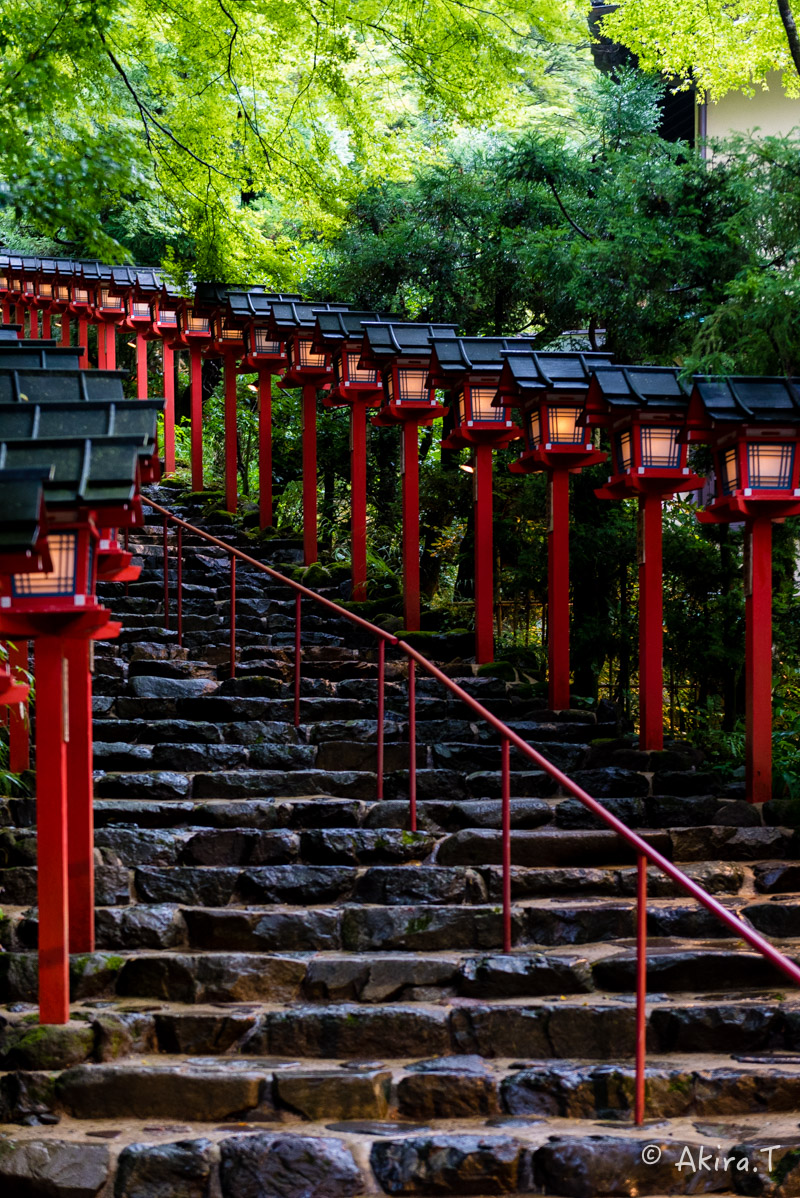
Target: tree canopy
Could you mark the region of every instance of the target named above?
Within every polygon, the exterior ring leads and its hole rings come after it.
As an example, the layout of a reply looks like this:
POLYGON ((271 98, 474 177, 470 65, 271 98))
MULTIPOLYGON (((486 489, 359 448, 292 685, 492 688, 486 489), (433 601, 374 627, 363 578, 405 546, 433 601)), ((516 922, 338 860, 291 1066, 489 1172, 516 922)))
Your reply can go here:
POLYGON ((0 11, 0 116, 4 132, 0 150, 0 172, 6 203, 29 228, 110 261, 125 255, 120 248, 160 242, 168 257, 206 277, 241 278, 269 275, 278 284, 296 276, 302 266, 295 229, 311 220, 318 232, 333 226, 362 187, 407 174, 411 162, 432 161, 458 129, 518 128, 567 110, 572 78, 587 66, 573 47, 588 40, 582 13, 562 0, 409 0, 387 5, 378 0, 35 0, 5 0, 0 11))

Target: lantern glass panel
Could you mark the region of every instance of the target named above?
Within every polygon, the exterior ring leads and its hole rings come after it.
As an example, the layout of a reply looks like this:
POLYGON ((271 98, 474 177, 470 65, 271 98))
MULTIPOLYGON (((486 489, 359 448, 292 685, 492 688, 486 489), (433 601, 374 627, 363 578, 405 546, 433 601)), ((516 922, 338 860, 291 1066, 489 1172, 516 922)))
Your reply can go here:
POLYGON ((464 388, 463 387, 458 390, 456 395, 457 423, 460 425, 466 424, 468 417, 466 407, 464 388))
POLYGON ((719 455, 719 476, 723 492, 729 494, 740 488, 737 455, 736 448, 730 448, 719 455))
POLYGON ((492 402, 496 394, 496 389, 489 386, 474 386, 470 385, 470 392, 472 419, 476 421, 490 422, 495 423, 500 420, 505 420, 506 416, 505 410, 493 407, 492 402))
POLYGON ((223 323, 219 328, 218 339, 224 341, 235 342, 242 343, 242 330, 236 328, 226 327, 223 323))
POLYGON ((50 596, 75 594, 77 565, 78 533, 68 532, 48 535, 48 543, 53 569, 43 573, 14 575, 12 581, 14 596, 50 596))
POLYGON ((173 308, 166 308, 159 306, 157 310, 157 321, 160 325, 171 326, 173 327, 177 325, 177 310, 173 308))
POLYGON ((585 432, 577 424, 580 409, 570 406, 554 406, 549 408, 548 414, 549 442, 556 443, 579 444, 583 442, 585 432))
POLYGON ((377 371, 370 369, 359 369, 358 365, 361 355, 359 350, 347 353, 347 369, 348 381, 355 383, 365 383, 375 386, 378 382, 379 377, 377 371))
POLYGON ((123 301, 121 296, 111 295, 110 291, 105 288, 101 290, 101 307, 114 310, 121 310, 123 306, 123 301))
POLYGON ((53 294, 53 288, 52 284, 45 282, 41 282, 39 288, 39 295, 43 298, 51 298, 53 294))
POLYGON ((149 320, 151 316, 149 303, 141 301, 131 301, 131 316, 136 319, 149 320))
POLYGON ((272 338, 265 329, 257 329, 253 330, 254 344, 254 352, 261 354, 267 354, 275 356, 280 356, 283 351, 282 343, 272 338))
POLYGON ((642 466, 647 467, 670 467, 677 468, 680 464, 680 458, 681 448, 678 442, 679 429, 675 427, 651 426, 641 426, 642 466))
POLYGON ((754 489, 784 490, 790 488, 792 479, 795 445, 787 443, 749 443, 747 447, 748 453, 748 470, 749 486, 754 489))
POLYGON ((312 341, 307 338, 298 338, 296 342, 297 352, 297 366, 302 369, 324 369, 326 365, 326 355, 314 352, 312 349, 312 341))
POLYGON ((87 289, 76 287, 74 290, 74 302, 82 304, 89 304, 89 294, 87 289))
POLYGON ((57 287, 57 298, 61 301, 69 301, 69 290, 68 286, 59 284, 57 287))
POLYGON ((26 280, 24 284, 24 292, 29 295, 33 295, 35 290, 34 282, 30 280, 26 280))
POLYGON ((618 471, 621 472, 631 468, 633 464, 632 441, 632 436, 630 431, 625 431, 618 434, 616 438, 616 454, 618 471))
POLYGON ((190 313, 187 317, 187 332, 194 333, 201 333, 208 334, 210 331, 209 322, 206 317, 198 316, 190 313))
POLYGON ((536 449, 541 443, 541 419, 539 409, 530 409, 524 413, 524 426, 526 439, 530 450, 536 449))
POLYGON ((412 367, 397 367, 399 393, 398 402, 430 402, 430 393, 426 385, 428 371, 424 368, 412 367))

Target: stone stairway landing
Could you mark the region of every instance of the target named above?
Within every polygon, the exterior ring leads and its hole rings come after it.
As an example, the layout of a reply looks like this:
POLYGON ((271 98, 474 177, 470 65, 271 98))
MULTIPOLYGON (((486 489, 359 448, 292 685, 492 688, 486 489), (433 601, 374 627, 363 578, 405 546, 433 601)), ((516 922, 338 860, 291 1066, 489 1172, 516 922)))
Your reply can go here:
MULTIPOLYGON (((225 551, 184 534, 183 645, 177 635, 175 541, 170 535, 170 621, 165 629, 162 528, 155 519, 130 538, 142 578, 103 589, 124 635, 96 648, 94 695, 97 948, 71 959, 71 1020, 64 1028, 40 1028, 36 1016, 36 802, 12 795, 0 800, 0 1193, 11 1198, 356 1198, 374 1195, 564 1194, 565 1198, 706 1193, 787 1196, 800 1192, 800 997, 780 975, 659 872, 648 871, 647 1125, 633 1127, 636 862, 628 847, 530 761, 512 752, 512 952, 502 953, 499 737, 475 712, 417 671, 417 832, 409 826, 407 668, 400 652, 386 651, 385 799, 376 800, 377 660, 371 641, 345 619, 304 602, 300 726, 293 725, 293 592, 242 562, 237 568, 237 669, 229 678, 230 578, 225 551), (770 1174, 764 1149, 776 1145, 770 1174)), ((451 677, 735 913, 796 958, 800 953, 800 871, 797 834, 720 782, 691 747, 672 743, 662 753, 644 753, 619 729, 615 709, 549 711, 529 683, 478 676, 469 662, 445 663, 451 677)), ((301 560, 297 542, 253 540, 231 525, 205 524, 214 535, 275 567, 301 560)), ((165 486, 153 496, 195 524, 203 522, 201 508, 165 486)))

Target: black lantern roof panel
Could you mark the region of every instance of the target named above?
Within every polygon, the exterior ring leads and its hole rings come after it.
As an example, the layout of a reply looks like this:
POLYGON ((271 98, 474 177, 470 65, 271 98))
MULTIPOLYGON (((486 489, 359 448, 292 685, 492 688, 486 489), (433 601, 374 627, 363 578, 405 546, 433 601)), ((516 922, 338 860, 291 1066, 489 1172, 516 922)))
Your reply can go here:
POLYGON ((38 274, 40 269, 40 258, 27 256, 22 258, 22 268, 25 273, 33 275, 38 274))
POLYGON ((126 290, 133 287, 136 283, 138 273, 137 268, 128 266, 116 266, 111 268, 111 280, 115 290, 126 290))
POLYGON ((228 294, 227 301, 228 314, 233 319, 244 321, 256 320, 263 321, 268 321, 271 317, 273 305, 277 303, 295 303, 302 302, 302 298, 299 294, 291 293, 277 293, 260 290, 258 291, 233 291, 228 294))
POLYGON ((690 391, 680 378, 678 369, 669 367, 613 366, 596 368, 594 372, 594 385, 610 410, 643 409, 654 412, 659 409, 680 410, 685 409, 688 403, 690 391))
POLYGON ((138 438, 142 455, 152 457, 156 450, 157 418, 163 407, 162 400, 127 400, 120 403, 70 402, 38 404, 0 404, 0 437, 12 440, 45 438, 99 436, 121 436, 138 438))
POLYGON ((800 393, 798 389, 800 381, 781 377, 763 377, 735 376, 724 378, 701 376, 695 376, 693 394, 699 398, 708 416, 715 421, 745 421, 783 424, 800 422, 800 393))
POLYGON ((117 401, 124 399, 122 385, 127 373, 122 371, 47 369, 32 368, 19 370, 5 366, 0 366, 0 402, 43 402, 68 400, 79 401, 96 400, 117 401))
POLYGON ((0 509, 2 516, 0 523, 0 554, 15 553, 30 553, 35 547, 40 535, 40 519, 42 510, 43 482, 53 474, 53 466, 0 470, 0 509))
POLYGON ((195 292, 192 307, 197 314, 209 314, 227 306, 231 294, 264 293, 264 288, 260 286, 248 287, 241 285, 226 285, 214 283, 198 282, 195 286, 195 292))
POLYGON ((40 261, 40 273, 46 278, 51 279, 57 274, 57 260, 53 258, 42 258, 40 261))
POLYGON ((528 353, 513 350, 506 353, 507 369, 504 373, 507 382, 522 391, 578 393, 585 392, 588 388, 593 370, 599 366, 610 364, 613 360, 612 355, 601 351, 588 353, 549 351, 528 353))
POLYGON ((140 439, 133 437, 98 437, 87 438, 0 439, 0 469, 31 468, 52 468, 52 475, 43 482, 46 505, 56 507, 73 507, 78 503, 92 508, 131 502, 136 496, 140 439))
POLYGON ((437 367, 436 374, 444 380, 459 380, 463 375, 471 373, 500 373, 505 362, 507 353, 517 351, 532 351, 532 340, 524 338, 486 337, 441 337, 437 335, 430 340, 433 353, 432 370, 437 367))
POLYGON ((76 370, 80 368, 80 362, 83 352, 83 347, 59 346, 55 340, 21 340, 14 336, 7 338, 3 336, 0 340, 0 369, 9 367, 15 370, 23 370, 31 368, 42 369, 63 369, 76 370))
POLYGON ((371 361, 386 361, 398 356, 430 357, 432 339, 452 338, 457 339, 457 325, 444 323, 389 322, 371 323, 365 322, 363 327, 364 333, 364 358, 369 357, 371 361))
POLYGON ((270 328, 278 334, 285 334, 300 329, 312 330, 316 327, 317 314, 324 312, 342 312, 351 310, 351 304, 307 301, 300 302, 296 301, 282 302, 274 300, 271 306, 270 328))
POLYGON ((335 348, 345 340, 362 340, 365 322, 377 322, 384 323, 392 320, 392 315, 375 311, 333 310, 317 313, 314 340, 314 348, 316 352, 325 352, 335 348))
POLYGON ((71 280, 80 273, 79 264, 70 259, 55 259, 56 273, 58 277, 71 280))

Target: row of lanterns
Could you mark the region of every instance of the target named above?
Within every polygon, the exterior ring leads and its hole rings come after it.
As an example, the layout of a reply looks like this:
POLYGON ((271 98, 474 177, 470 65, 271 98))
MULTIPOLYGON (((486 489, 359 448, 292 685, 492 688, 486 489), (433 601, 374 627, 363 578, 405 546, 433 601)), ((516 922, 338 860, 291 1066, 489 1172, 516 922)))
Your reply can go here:
MULTIPOLYGON (((222 357, 225 377, 225 506, 233 511, 237 503, 236 372, 257 372, 260 381, 259 466, 261 524, 271 524, 271 375, 280 375, 280 387, 302 389, 304 557, 308 564, 317 558, 316 410, 320 391, 323 405, 350 408, 352 569, 353 598, 366 597, 366 421, 374 408, 373 423, 400 427, 403 519, 403 579, 406 628, 420 627, 418 429, 448 412, 447 446, 472 448, 474 461, 476 660, 490 661, 493 649, 492 451, 520 439, 521 453, 510 469, 519 472, 546 471, 549 483, 548 582, 549 703, 555 710, 569 706, 569 475, 608 458, 595 444, 598 428, 609 433, 612 475, 597 494, 606 499, 637 498, 639 506, 640 682, 640 736, 642 747, 657 749, 663 744, 662 499, 705 486, 686 464, 689 444, 703 440, 714 452, 716 492, 699 519, 746 523, 747 550, 748 797, 763 802, 770 788, 771 690, 771 522, 800 512, 796 445, 800 430, 800 398, 790 379, 697 378, 685 385, 674 368, 621 366, 605 353, 538 352, 528 338, 459 338, 455 325, 399 321, 381 312, 356 311, 345 304, 304 302, 299 296, 199 283, 191 300, 178 294, 157 272, 9 257, 0 261, 0 302, 5 316, 57 302, 86 322, 131 324, 142 337, 159 337, 170 352, 187 348, 191 357, 192 487, 202 488, 202 357, 222 357), (518 408, 520 426, 510 416, 518 408)), ((165 370, 165 468, 174 469, 173 404, 165 370)), ((106 337, 104 365, 111 357, 106 337)))
POLYGON ((94 860, 92 728, 92 644, 119 635, 120 626, 97 598, 97 581, 131 581, 140 573, 119 541, 119 530, 143 523, 139 489, 161 475, 155 436, 162 400, 125 400, 122 373, 106 369, 90 379, 81 367, 84 348, 57 347, 50 338, 19 339, 13 323, 0 327, 0 638, 7 643, 9 668, 0 677, 0 702, 11 707, 10 745, 12 770, 27 767, 27 736, 20 704, 28 696, 18 677, 28 669, 28 642, 33 641, 33 672, 36 689, 36 799, 38 882, 39 1007, 41 1023, 66 1023, 69 1017, 69 955, 94 950, 94 860))

